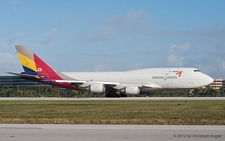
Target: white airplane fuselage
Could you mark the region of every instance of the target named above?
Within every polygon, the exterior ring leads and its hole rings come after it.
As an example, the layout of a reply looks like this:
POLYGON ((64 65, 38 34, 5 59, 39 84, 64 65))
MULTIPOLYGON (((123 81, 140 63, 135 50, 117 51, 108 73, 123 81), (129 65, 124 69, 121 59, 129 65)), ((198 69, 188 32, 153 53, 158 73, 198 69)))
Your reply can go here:
POLYGON ((149 89, 145 88, 142 90, 147 90, 168 89, 187 89, 196 88, 208 85, 213 82, 213 79, 207 75, 194 68, 152 68, 148 69, 144 69, 127 71, 115 72, 61 72, 64 74, 75 79, 80 80, 101 82, 117 82, 121 84, 119 85, 146 85, 154 83, 154 84, 158 85, 158 87, 148 88, 149 89), (177 74, 180 73, 182 74, 177 74))

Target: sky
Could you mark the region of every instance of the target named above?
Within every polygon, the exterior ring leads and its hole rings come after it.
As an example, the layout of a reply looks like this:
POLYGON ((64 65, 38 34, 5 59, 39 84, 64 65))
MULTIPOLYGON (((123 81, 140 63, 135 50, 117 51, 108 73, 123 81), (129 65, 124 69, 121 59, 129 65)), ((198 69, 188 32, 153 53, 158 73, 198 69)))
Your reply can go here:
POLYGON ((60 71, 122 71, 147 68, 174 67, 194 67, 214 78, 225 78, 225 0, 124 0, 25 0, 0 0, 0 75, 9 75, 4 72, 22 72, 23 70, 18 58, 14 45, 25 45, 34 52, 55 70, 60 71))

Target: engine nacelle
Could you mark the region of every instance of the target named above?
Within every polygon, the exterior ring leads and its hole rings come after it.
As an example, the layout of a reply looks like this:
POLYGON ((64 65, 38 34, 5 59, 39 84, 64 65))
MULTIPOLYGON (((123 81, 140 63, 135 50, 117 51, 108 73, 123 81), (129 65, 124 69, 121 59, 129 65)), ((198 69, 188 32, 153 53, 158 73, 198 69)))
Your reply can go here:
POLYGON ((140 94, 140 88, 137 86, 128 86, 123 89, 125 89, 125 93, 128 94, 140 94))
POLYGON ((104 93, 105 91, 105 85, 103 84, 98 83, 96 84, 92 84, 86 89, 89 90, 90 92, 97 93, 104 93))

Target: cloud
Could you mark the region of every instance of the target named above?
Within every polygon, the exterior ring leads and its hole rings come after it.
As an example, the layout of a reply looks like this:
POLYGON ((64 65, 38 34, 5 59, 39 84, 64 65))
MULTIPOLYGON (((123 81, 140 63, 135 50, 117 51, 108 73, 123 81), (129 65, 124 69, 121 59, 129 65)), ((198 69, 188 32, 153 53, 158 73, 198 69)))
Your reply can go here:
POLYGON ((214 26, 212 27, 207 28, 203 29, 199 29, 193 30, 184 31, 183 34, 194 36, 207 36, 212 37, 225 36, 225 27, 222 27, 214 26))
POLYGON ((207 37, 225 37, 225 26, 211 26, 213 27, 203 28, 189 30, 177 31, 163 31, 159 32, 159 33, 167 35, 177 35, 192 36, 207 37))
POLYGON ((218 72, 223 76, 225 76, 224 74, 225 70, 225 49, 224 51, 225 47, 225 40, 224 40, 220 42, 219 42, 215 47, 212 53, 211 52, 209 56, 208 54, 208 59, 212 60, 211 63, 212 61, 211 66, 215 68, 216 68, 215 73, 219 73, 218 72))
POLYGON ((102 30, 104 35, 110 35, 115 34, 115 32, 113 28, 103 28, 102 30))
POLYGON ((8 71, 16 72, 21 71, 21 66, 18 60, 18 57, 13 56, 12 54, 6 53, 0 53, 0 58, 4 58, 5 59, 0 59, 0 66, 1 66, 0 70, 0 74, 2 75, 6 75, 5 71, 6 72, 10 72, 8 71))
POLYGON ((167 59, 168 65, 173 66, 182 66, 185 64, 183 63, 184 61, 183 53, 189 48, 190 44, 188 43, 184 43, 183 45, 179 45, 175 44, 171 46, 170 46, 169 50, 169 54, 167 59))
POLYGON ((82 39, 89 41, 96 42, 104 42, 108 40, 108 39, 101 35, 93 34, 84 34, 82 37, 82 39))
POLYGON ((136 34, 138 34, 144 31, 150 27, 150 14, 149 12, 145 12, 142 10, 132 11, 134 10, 129 10, 122 16, 112 16, 104 17, 99 19, 95 19, 89 22, 89 24, 96 24, 100 25, 103 24, 103 27, 97 30, 98 33, 91 33, 92 36, 95 36, 99 38, 97 39, 103 39, 105 40, 93 40, 93 38, 88 38, 84 37, 84 39, 91 41, 107 41, 104 39, 111 37, 109 36, 117 35, 136 34))
POLYGON ((56 37, 58 33, 58 30, 54 28, 53 28, 49 30, 47 34, 47 39, 45 40, 45 44, 49 45, 50 44, 53 42, 56 37))
POLYGON ((98 71, 96 72, 101 71, 112 71, 113 70, 112 66, 103 64, 98 64, 94 66, 93 71, 98 71))
POLYGON ((15 13, 16 12, 17 12, 19 7, 20 9, 21 7, 22 1, 20 0, 11 0, 10 3, 11 7, 15 13))
POLYGON ((8 45, 12 45, 15 44, 15 43, 20 37, 24 35, 22 32, 17 32, 17 34, 16 32, 12 38, 8 40, 8 45))
POLYGON ((205 54, 204 57, 197 59, 189 60, 189 63, 187 64, 191 64, 191 65, 196 67, 201 70, 205 73, 210 75, 211 77, 216 78, 225 78, 225 50, 224 52, 225 46, 225 40, 221 40, 221 41, 217 43, 217 44, 213 49, 208 52, 204 53, 205 54))
POLYGON ((179 45, 175 44, 171 46, 170 47, 169 53, 177 53, 186 51, 189 47, 191 45, 188 43, 184 43, 183 45, 179 45))
POLYGON ((142 10, 134 11, 130 10, 126 12, 125 15, 121 16, 113 16, 107 17, 103 19, 103 22, 108 26, 110 26, 106 28, 109 29, 110 29, 110 33, 116 34, 114 33, 121 34, 130 34, 139 32, 149 27, 150 23, 149 21, 150 19, 150 13, 146 12, 145 12, 142 10))
MULTIPOLYGON (((196 63, 198 64, 193 64, 193 66, 194 66, 198 69, 204 73, 208 74, 209 75, 214 78, 218 77, 218 75, 213 75, 214 73, 217 69, 215 67, 211 67, 213 66, 209 64, 211 63, 208 62, 204 64, 200 62, 196 63)), ((206 59, 205 62, 207 61, 206 59)))
MULTIPOLYGON (((210 49, 201 49, 201 54, 197 54, 195 51, 195 57, 192 53, 192 57, 188 59, 190 60, 184 60, 187 58, 183 55, 187 55, 185 53, 188 49, 190 45, 187 43, 181 46, 179 45, 173 45, 170 47, 168 56, 167 61, 167 65, 174 66, 190 66, 195 67, 201 70, 205 73, 208 74, 214 78, 225 78, 225 27, 219 26, 213 26, 213 27, 197 29, 195 30, 189 30, 177 32, 168 32, 168 34, 177 35, 194 36, 206 38, 205 42, 208 43, 208 40, 214 40, 216 44, 215 46, 211 46, 210 49)), ((199 38, 195 38, 199 41, 201 41, 201 39, 199 38)))
POLYGON ((224 72, 225 72, 225 60, 220 59, 218 60, 219 64, 219 65, 224 72))
POLYGON ((11 3, 13 5, 15 5, 19 3, 19 0, 12 0, 11 3))
POLYGON ((131 65, 131 69, 139 69, 143 68, 143 64, 136 63, 131 65))
POLYGON ((183 56, 177 56, 173 54, 170 54, 168 57, 168 61, 169 65, 179 66, 183 66, 183 59, 184 61, 183 56))
POLYGON ((216 45, 213 51, 213 53, 220 57, 225 59, 225 37, 224 39, 220 40, 216 45))

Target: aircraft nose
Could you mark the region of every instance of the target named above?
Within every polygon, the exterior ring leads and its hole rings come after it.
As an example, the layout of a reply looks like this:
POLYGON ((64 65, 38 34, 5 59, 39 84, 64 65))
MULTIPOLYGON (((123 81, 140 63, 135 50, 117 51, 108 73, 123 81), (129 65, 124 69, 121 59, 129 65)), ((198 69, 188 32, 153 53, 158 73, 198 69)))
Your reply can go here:
POLYGON ((214 83, 214 79, 208 76, 209 77, 207 81, 210 85, 213 81, 214 83))
POLYGON ((200 83, 202 86, 206 86, 212 84, 210 83, 214 82, 214 79, 213 78, 209 76, 204 74, 204 77, 200 83))

